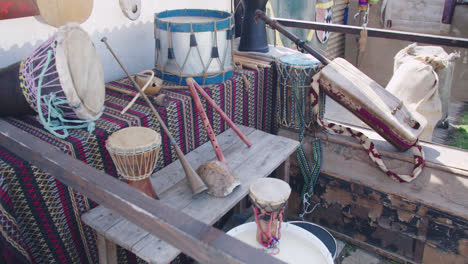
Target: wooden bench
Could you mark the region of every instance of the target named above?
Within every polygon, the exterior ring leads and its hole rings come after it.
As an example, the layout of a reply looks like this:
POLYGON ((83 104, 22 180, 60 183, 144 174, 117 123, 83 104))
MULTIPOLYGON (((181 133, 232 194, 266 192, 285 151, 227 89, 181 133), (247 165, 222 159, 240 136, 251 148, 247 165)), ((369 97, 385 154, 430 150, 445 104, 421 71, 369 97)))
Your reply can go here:
MULTIPOLYGON (((240 126, 240 128, 253 144, 251 148, 247 147, 231 129, 221 134, 217 138, 230 167, 241 182, 241 186, 237 187, 229 196, 222 198, 216 198, 204 193, 193 197, 185 177, 183 169, 178 161, 171 164, 151 176, 151 181, 160 199, 169 206, 179 210, 207 224, 212 225, 224 215, 248 194, 248 187, 253 180, 269 175, 282 164, 281 177, 287 181, 289 176, 289 156, 299 147, 299 142, 283 137, 273 135, 251 128, 240 126)), ((169 263, 182 252, 112 211, 102 206, 99 206, 82 215, 83 222, 97 231, 98 245, 100 263, 117 263, 116 244, 131 251, 144 260, 150 263, 169 263)), ((186 155, 188 162, 196 169, 202 163, 216 158, 211 144, 208 142, 186 155)))

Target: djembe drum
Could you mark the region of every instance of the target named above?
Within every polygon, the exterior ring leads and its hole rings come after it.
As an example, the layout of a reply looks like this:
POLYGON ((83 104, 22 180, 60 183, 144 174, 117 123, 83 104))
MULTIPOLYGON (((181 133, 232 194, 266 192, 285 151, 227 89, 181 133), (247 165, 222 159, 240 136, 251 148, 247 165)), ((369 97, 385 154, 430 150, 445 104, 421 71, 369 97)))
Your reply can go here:
POLYGON ((116 167, 119 174, 126 180, 128 184, 153 198, 158 198, 148 177, 153 173, 156 166, 159 154, 161 143, 161 138, 160 134, 150 128, 140 127, 129 127, 119 130, 111 135, 106 142, 106 147, 116 167))
POLYGON ((68 128, 80 128, 85 127, 92 128, 93 121, 100 117, 104 108, 105 91, 103 70, 94 46, 87 33, 75 23, 69 23, 58 29, 57 33, 41 45, 29 56, 22 61, 0 70, 0 87, 2 87, 0 97, 0 116, 27 114, 34 111, 38 113, 40 123, 51 133, 62 138, 68 136, 68 128))
POLYGON ((314 74, 319 71, 321 64, 319 61, 312 56, 307 54, 292 54, 280 58, 277 63, 278 67, 277 106, 277 116, 280 126, 287 128, 298 129, 301 127, 299 122, 304 122, 304 127, 309 127, 313 120, 313 115, 310 98, 310 89, 311 79, 314 74))
POLYGON ((184 85, 186 78, 191 77, 199 84, 210 84, 224 81, 232 76, 232 51, 233 31, 234 23, 232 14, 222 11, 194 9, 182 9, 180 10, 172 10, 161 12, 155 15, 155 36, 156 42, 155 62, 156 72, 159 77, 165 80, 184 85))
POLYGON ((273 178, 262 178, 254 181, 249 188, 249 196, 252 202, 255 216, 255 221, 257 225, 256 240, 273 254, 277 254, 279 250, 278 248, 278 244, 281 237, 281 224, 283 220, 283 213, 291 192, 289 184, 281 180, 273 178))

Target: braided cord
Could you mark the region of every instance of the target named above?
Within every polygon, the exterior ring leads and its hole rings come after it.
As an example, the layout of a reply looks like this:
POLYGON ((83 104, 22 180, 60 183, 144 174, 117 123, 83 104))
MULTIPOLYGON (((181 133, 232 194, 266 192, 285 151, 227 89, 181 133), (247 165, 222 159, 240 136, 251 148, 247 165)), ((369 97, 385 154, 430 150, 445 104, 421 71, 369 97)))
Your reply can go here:
POLYGON ((62 139, 68 137, 69 134, 68 129, 83 128, 87 127, 90 133, 94 131, 95 125, 94 121, 76 120, 71 120, 63 118, 65 114, 59 107, 60 105, 64 105, 68 104, 68 100, 64 99, 57 98, 56 94, 52 92, 47 95, 42 96, 42 86, 43 80, 51 60, 53 53, 52 49, 50 49, 47 54, 47 58, 43 68, 39 77, 37 92, 36 103, 37 106, 41 106, 41 99, 46 105, 48 110, 47 117, 45 117, 41 109, 39 107, 38 110, 39 120, 46 130, 58 137, 62 139), (62 130, 62 134, 56 131, 62 130))

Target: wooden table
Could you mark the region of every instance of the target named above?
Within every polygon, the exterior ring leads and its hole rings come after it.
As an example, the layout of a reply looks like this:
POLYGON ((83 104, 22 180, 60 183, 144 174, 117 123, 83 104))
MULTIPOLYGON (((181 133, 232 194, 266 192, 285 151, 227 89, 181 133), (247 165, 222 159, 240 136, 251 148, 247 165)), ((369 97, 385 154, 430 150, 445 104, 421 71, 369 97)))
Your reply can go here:
MULTIPOLYGON (((231 129, 221 134, 217 138, 230 167, 241 182, 240 186, 235 189, 231 194, 223 198, 216 198, 204 193, 193 197, 182 167, 178 161, 174 162, 151 176, 151 181, 159 198, 168 205, 185 213, 207 224, 213 224, 224 215, 248 194, 248 188, 251 182, 257 178, 266 177, 281 165, 280 177, 288 181, 289 177, 289 156, 299 147, 299 142, 283 137, 273 135, 251 128, 240 126, 240 128, 253 144, 251 148, 247 147, 231 129)), ((170 263, 181 251, 163 241, 110 210, 102 206, 99 206, 82 215, 83 222, 96 230, 98 238, 99 259, 101 263, 117 263, 116 244, 131 251, 144 260, 150 263, 170 263)), ((195 168, 205 162, 216 158, 211 144, 208 142, 186 155, 188 162, 195 168)))

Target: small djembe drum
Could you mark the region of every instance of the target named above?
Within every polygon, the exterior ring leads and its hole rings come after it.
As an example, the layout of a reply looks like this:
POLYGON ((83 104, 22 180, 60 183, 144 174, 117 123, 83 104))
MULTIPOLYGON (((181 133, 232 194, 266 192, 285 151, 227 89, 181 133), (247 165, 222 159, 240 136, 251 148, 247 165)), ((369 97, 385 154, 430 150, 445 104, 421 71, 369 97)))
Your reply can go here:
POLYGON ((68 129, 73 128, 94 127, 92 122, 100 117, 104 109, 105 91, 103 70, 96 50, 88 34, 75 23, 68 23, 58 29, 57 33, 44 42, 30 55, 23 60, 4 69, 0 69, 0 112, 0 116, 16 115, 15 116, 37 112, 39 120, 44 127, 51 133, 62 138, 68 136, 68 129))
POLYGON ((153 172, 156 166, 159 154, 161 143, 161 137, 159 133, 151 129, 143 127, 129 127, 119 130, 111 135, 106 142, 106 147, 116 167, 118 172, 127 182, 131 186, 141 191, 151 197, 158 199, 151 183, 149 177, 153 172))
POLYGON ((304 127, 309 127, 313 120, 313 115, 310 97, 311 79, 314 74, 319 71, 321 64, 319 61, 312 56, 307 54, 292 54, 280 58, 277 63, 278 67, 277 105, 277 116, 280 126, 293 129, 299 129, 301 126, 300 122, 304 122, 304 127))
POLYGON ((284 210, 291 192, 289 184, 281 180, 273 178, 262 178, 254 181, 249 188, 249 196, 252 202, 257 226, 256 238, 258 242, 266 248, 268 253, 275 254, 279 252, 278 244, 282 234, 280 233, 284 210))

